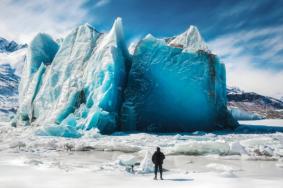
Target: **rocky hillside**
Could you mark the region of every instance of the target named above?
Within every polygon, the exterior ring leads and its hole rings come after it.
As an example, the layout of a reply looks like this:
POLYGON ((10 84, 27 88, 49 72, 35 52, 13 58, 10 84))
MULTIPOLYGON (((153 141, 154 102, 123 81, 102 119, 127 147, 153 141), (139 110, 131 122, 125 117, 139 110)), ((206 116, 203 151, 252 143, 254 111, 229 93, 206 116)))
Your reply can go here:
POLYGON ((230 109, 233 109, 238 112, 239 111, 234 109, 238 109, 242 111, 244 115, 250 114, 250 118, 245 117, 239 117, 236 119, 255 119, 266 118, 271 119, 278 118, 282 119, 283 117, 283 103, 281 100, 251 92, 246 92, 241 90, 237 88, 229 87, 231 88, 227 88, 227 93, 228 105, 230 109))

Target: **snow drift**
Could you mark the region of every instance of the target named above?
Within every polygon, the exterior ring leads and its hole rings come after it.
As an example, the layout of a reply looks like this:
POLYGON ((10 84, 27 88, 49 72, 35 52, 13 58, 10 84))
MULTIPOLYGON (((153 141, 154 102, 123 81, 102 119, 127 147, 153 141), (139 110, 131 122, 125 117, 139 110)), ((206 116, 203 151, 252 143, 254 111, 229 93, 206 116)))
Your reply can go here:
POLYGON ((50 135, 70 137, 79 137, 86 130, 96 128, 102 133, 110 133, 117 130, 130 131, 154 131, 158 132, 179 131, 211 130, 236 127, 237 123, 231 116, 226 107, 226 99, 225 66, 218 61, 216 56, 211 54, 202 39, 196 27, 190 27, 188 31, 178 36, 165 39, 157 39, 149 34, 135 46, 133 54, 129 55, 123 35, 122 21, 119 17, 114 23, 112 29, 107 33, 100 33, 87 24, 80 26, 73 31, 59 44, 46 34, 38 34, 29 45, 27 60, 20 85, 20 105, 16 119, 18 125, 38 125, 42 128, 36 132, 40 135, 50 135))

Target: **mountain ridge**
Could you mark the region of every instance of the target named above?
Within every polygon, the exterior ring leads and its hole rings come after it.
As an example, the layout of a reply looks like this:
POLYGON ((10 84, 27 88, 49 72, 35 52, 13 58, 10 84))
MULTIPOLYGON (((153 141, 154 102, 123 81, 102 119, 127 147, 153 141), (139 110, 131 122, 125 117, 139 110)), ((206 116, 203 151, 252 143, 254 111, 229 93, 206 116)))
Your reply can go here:
MULTIPOLYGON (((269 119, 279 118, 282 119, 283 117, 283 102, 279 99, 274 98, 272 97, 266 96, 253 92, 246 92, 235 87, 228 87, 227 90, 228 107, 231 109, 235 108, 239 109, 243 112, 251 113, 250 114, 251 119, 255 118, 256 119, 266 118, 269 119)), ((246 119, 250 119, 248 117, 248 115, 246 119)))
POLYGON ((12 40, 13 41, 8 41, 7 39, 0 37, 0 53, 10 53, 27 47, 27 44, 19 44, 12 40))

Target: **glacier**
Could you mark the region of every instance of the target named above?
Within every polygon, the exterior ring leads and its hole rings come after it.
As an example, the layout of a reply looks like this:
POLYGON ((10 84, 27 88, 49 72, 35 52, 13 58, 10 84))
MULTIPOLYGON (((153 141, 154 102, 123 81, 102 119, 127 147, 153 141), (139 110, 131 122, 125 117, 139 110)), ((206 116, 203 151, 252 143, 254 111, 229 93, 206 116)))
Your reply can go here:
POLYGON ((56 42, 51 36, 41 33, 34 38, 28 48, 27 61, 24 67, 19 91, 20 95, 20 102, 15 123, 19 125, 31 125, 40 127, 35 134, 46 136, 81 137, 86 131, 95 129, 102 133, 107 134, 117 131, 138 131, 161 132, 207 130, 234 128, 238 125, 227 110, 225 66, 209 50, 196 27, 192 26, 183 34, 170 38, 158 39, 149 34, 132 47, 130 54, 123 35, 122 19, 117 18, 109 32, 101 33, 88 24, 81 25, 75 29, 62 40, 56 42))
POLYGON ((122 130, 129 131, 137 130, 142 131, 164 132, 181 131, 193 131, 202 130, 209 131, 222 128, 233 128, 236 124, 228 111, 226 107, 226 85, 225 68, 223 64, 219 62, 216 56, 210 53, 202 42, 198 45, 190 41, 201 41, 200 35, 195 27, 191 26, 186 33, 171 39, 158 39, 149 34, 144 39, 140 41, 135 49, 132 59, 132 66, 129 75, 128 83, 125 92, 125 100, 122 106, 121 113, 121 120, 122 130), (187 37, 193 39, 188 41, 187 37))
POLYGON ((37 134, 46 135, 51 135, 71 137, 77 137, 81 134, 76 130, 88 130, 93 128, 97 128, 104 133, 113 132, 116 128, 117 124, 118 112, 121 101, 121 93, 125 83, 127 56, 126 45, 124 44, 121 19, 117 19, 109 33, 100 33, 87 24, 78 27, 67 36, 59 46, 55 41, 45 34, 40 34, 32 41, 29 49, 27 66, 20 85, 20 95, 21 101, 17 119, 21 119, 20 124, 26 124, 43 125, 43 129, 37 134), (31 47, 36 46, 36 50, 31 47))

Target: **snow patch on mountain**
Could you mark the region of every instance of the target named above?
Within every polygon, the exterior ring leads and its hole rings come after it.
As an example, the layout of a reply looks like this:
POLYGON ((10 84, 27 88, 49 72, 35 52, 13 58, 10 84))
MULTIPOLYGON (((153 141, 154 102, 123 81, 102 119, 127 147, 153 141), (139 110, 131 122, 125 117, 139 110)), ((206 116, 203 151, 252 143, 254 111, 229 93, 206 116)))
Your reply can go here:
POLYGON ((228 87, 227 90, 228 106, 234 117, 239 120, 250 120, 268 118, 273 118, 271 119, 278 118, 283 118, 283 103, 281 100, 251 92, 246 92, 234 87, 228 87))
POLYGON ((13 52, 5 53, 0 53, 0 66, 5 65, 10 65, 12 69, 16 70, 13 72, 18 76, 20 77, 23 69, 25 60, 26 58, 27 48, 22 48, 13 52))
POLYGON ((26 56, 26 45, 20 45, 14 42, 15 41, 9 42, 7 40, 0 37, 0 116, 2 120, 4 119, 9 120, 9 117, 15 113, 18 106, 18 88, 20 77, 24 64, 26 56))
POLYGON ((28 46, 25 44, 18 44, 14 41, 9 41, 1 37, 0 38, 0 53, 8 53, 16 51, 23 48, 25 48, 28 46))

